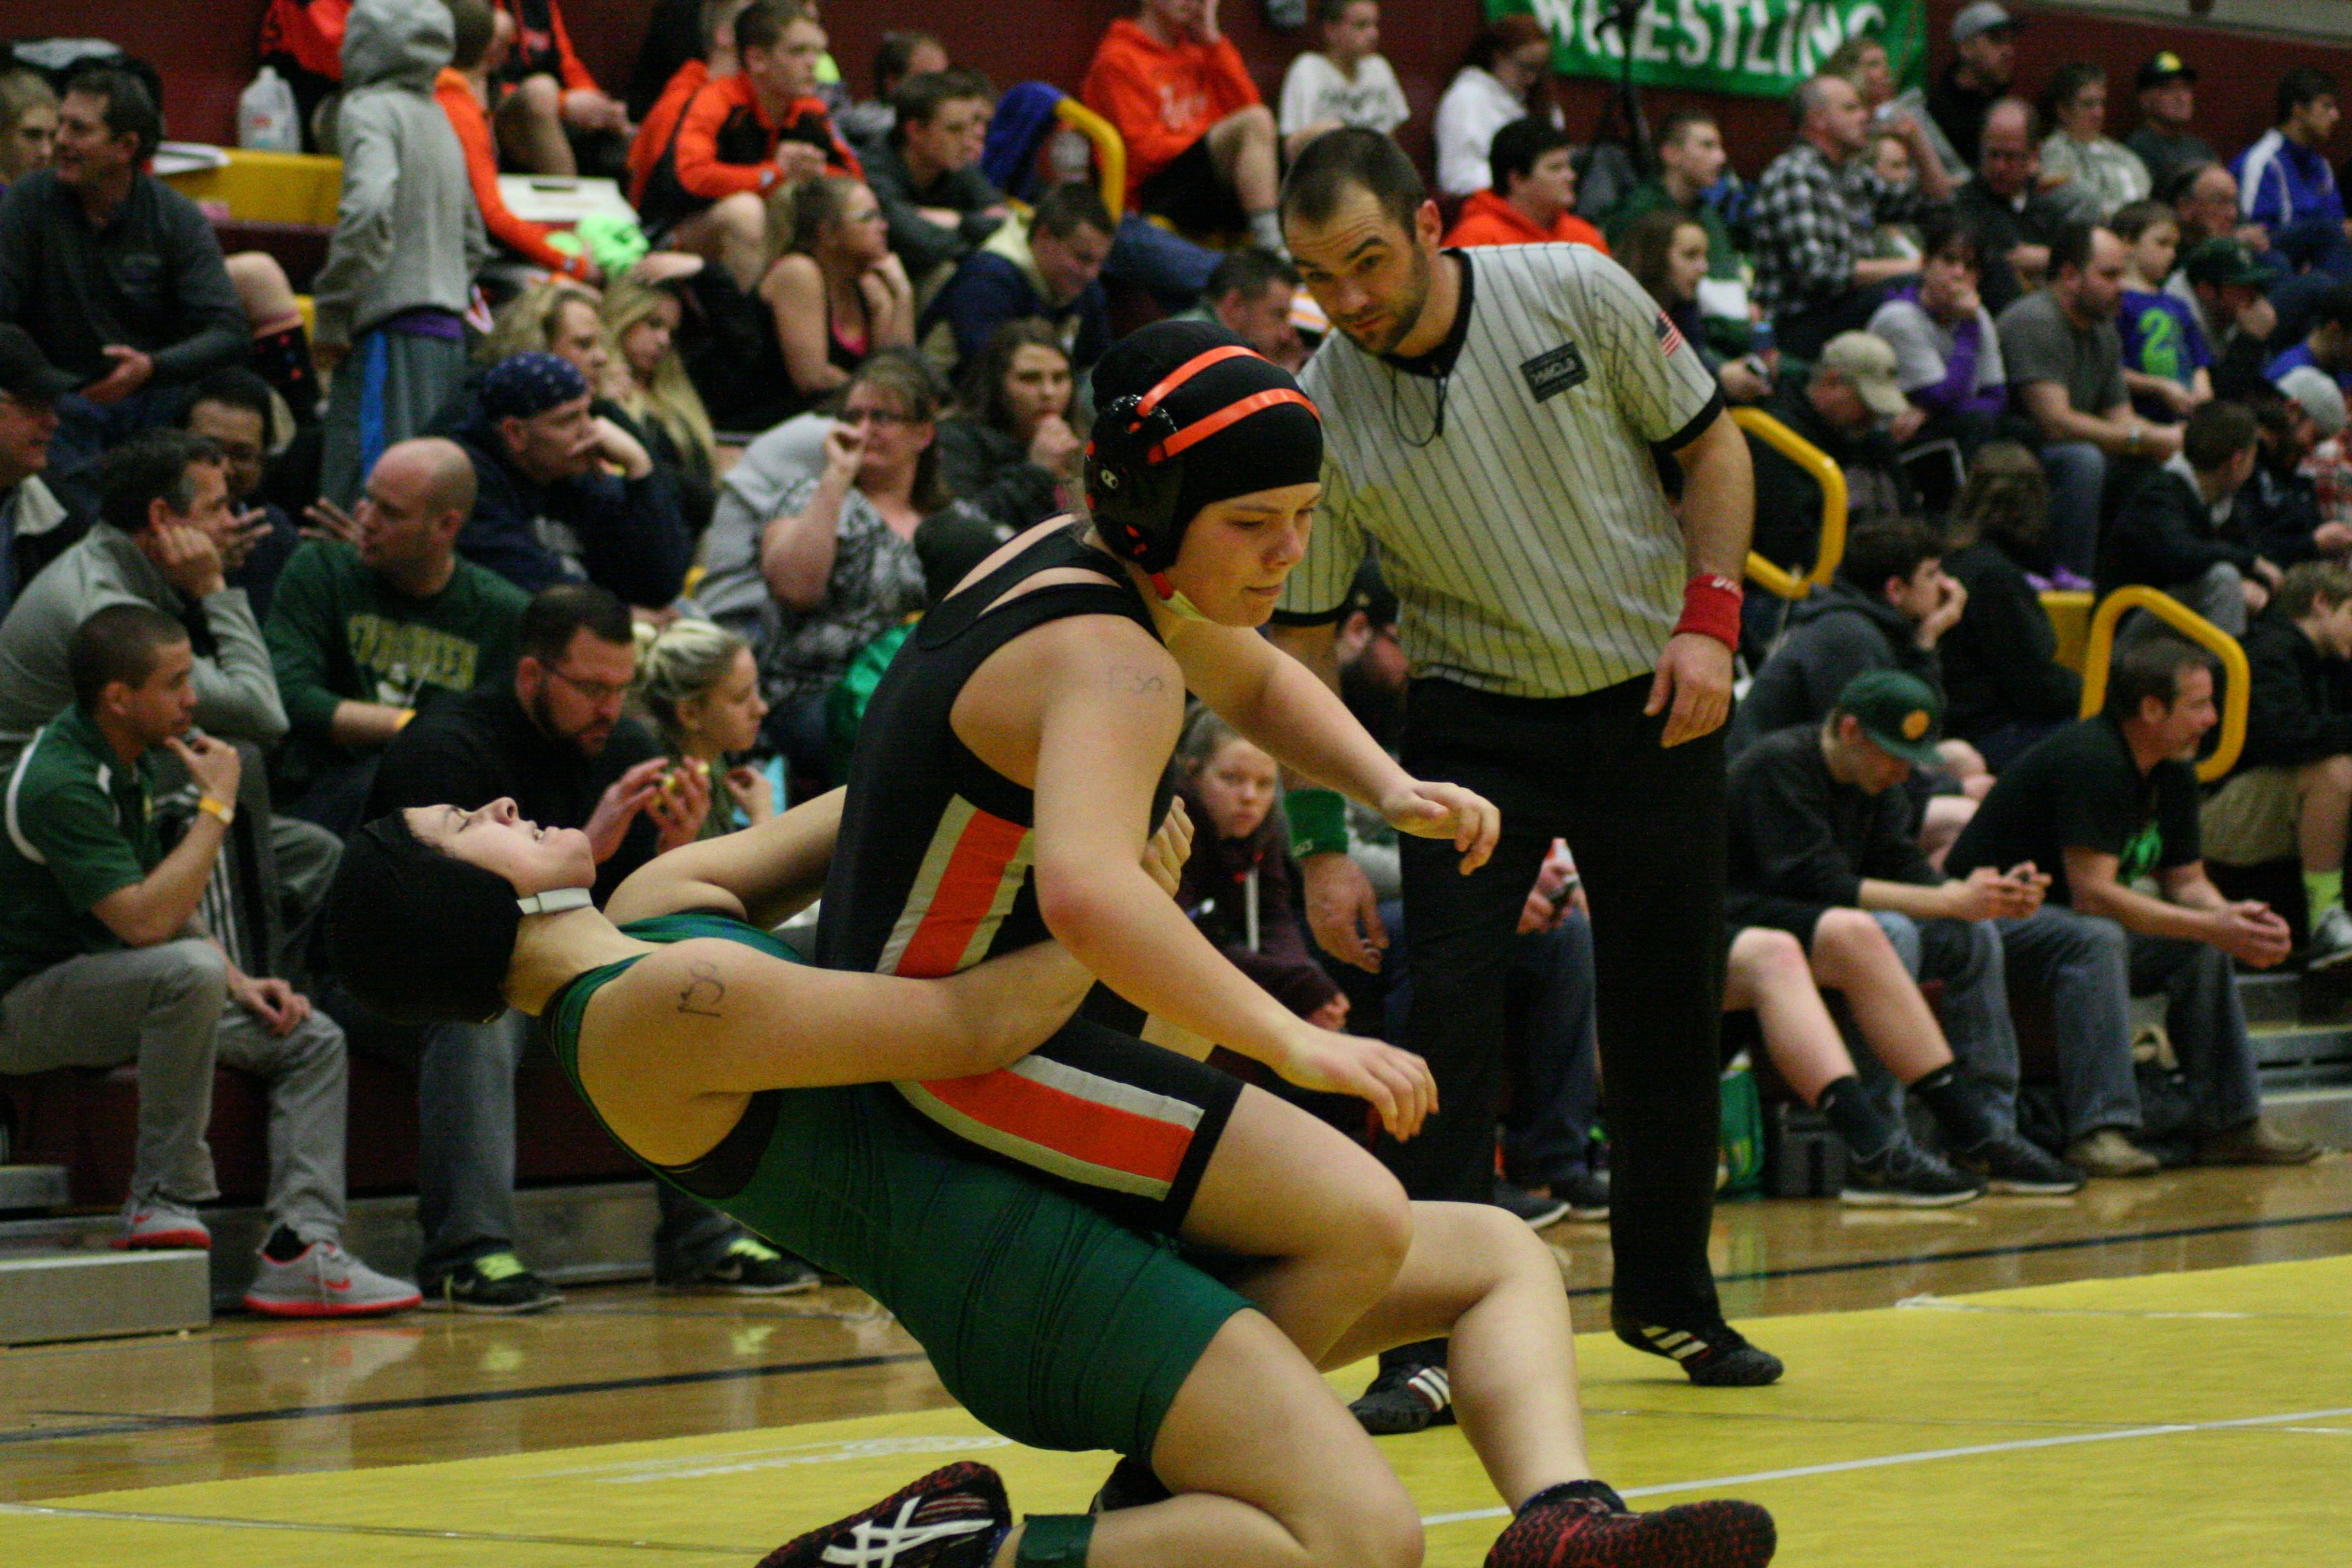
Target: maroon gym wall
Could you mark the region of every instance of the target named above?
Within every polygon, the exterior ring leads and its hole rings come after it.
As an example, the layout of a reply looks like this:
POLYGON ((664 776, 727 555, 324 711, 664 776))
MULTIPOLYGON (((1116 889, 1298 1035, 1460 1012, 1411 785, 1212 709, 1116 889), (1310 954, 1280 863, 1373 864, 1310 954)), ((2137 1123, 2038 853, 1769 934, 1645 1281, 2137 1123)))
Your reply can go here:
MULTIPOLYGON (((2159 25, 2108 15, 2012 5, 2030 19, 2022 50, 2021 86, 2032 92, 2063 61, 2083 58, 2102 62, 2124 89, 2111 96, 2116 132, 2131 124, 2130 75, 2151 52, 2170 47, 2200 66, 2200 122, 2209 140, 2228 151, 2244 145, 2268 126, 2273 83, 2293 64, 2320 64, 2352 86, 2352 49, 2177 23, 2159 25)), ((100 11, 83 0, 0 0, 0 37, 89 33, 101 16, 110 37, 152 60, 165 73, 172 132, 181 138, 218 142, 232 137, 236 99, 255 68, 255 43, 264 0, 111 0, 100 11)), ((875 38, 890 26, 929 26, 960 60, 984 69, 1002 84, 1039 77, 1075 90, 1103 26, 1134 8, 1125 0, 1018 0, 983 8, 924 0, 877 7, 834 0, 825 15, 836 58, 862 96, 875 38)), ((1383 18, 1384 46, 1415 109, 1406 144, 1425 158, 1433 104, 1482 15, 1475 0, 1389 0, 1383 18)), ((1653 120, 1676 107, 1708 106, 1721 117, 1737 166, 1752 174, 1788 142, 1786 109, 1777 100, 1657 90, 1645 95, 1653 120)), ((650 7, 649 0, 562 0, 573 37, 606 85, 624 84, 650 7)), ((1307 37, 1272 32, 1255 0, 1224 0, 1227 24, 1269 99, 1276 95, 1284 66, 1307 37)), ((1570 130, 1580 137, 1592 126, 1606 97, 1599 84, 1578 81, 1561 90, 1570 130)), ((1937 67, 1948 57, 1948 25, 1962 0, 1929 0, 1929 33, 1937 67)))

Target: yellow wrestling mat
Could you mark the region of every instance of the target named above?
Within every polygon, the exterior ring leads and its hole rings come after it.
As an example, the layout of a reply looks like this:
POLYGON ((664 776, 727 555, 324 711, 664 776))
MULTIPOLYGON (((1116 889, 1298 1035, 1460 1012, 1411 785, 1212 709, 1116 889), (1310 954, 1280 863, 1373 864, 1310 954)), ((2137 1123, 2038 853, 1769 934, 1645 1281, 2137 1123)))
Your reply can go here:
MULTIPOLYGON (((1780 1387, 1694 1390, 1668 1365, 1594 1334, 1579 1340, 1593 1458, 1600 1472, 1643 1507, 1708 1494, 1751 1497, 1779 1516, 1782 1563, 1810 1568, 2231 1568, 2352 1563, 2352 1257, 1916 1300, 1898 1310, 1769 1320, 1752 1327, 1793 1369, 1780 1387)), ((334 1562, 414 1568, 743 1568, 782 1539, 867 1503, 935 1464, 978 1458, 1004 1472, 1018 1508, 1079 1510, 1108 1468, 1106 1458, 1020 1449, 950 1408, 700 1437, 403 1467, 159 1488, 0 1508, 0 1563, 99 1568, 260 1568, 334 1562)), ((1460 1433, 1449 1427, 1382 1443, 1429 1518, 1431 1568, 1475 1568, 1497 1530, 1500 1511, 1460 1433)))

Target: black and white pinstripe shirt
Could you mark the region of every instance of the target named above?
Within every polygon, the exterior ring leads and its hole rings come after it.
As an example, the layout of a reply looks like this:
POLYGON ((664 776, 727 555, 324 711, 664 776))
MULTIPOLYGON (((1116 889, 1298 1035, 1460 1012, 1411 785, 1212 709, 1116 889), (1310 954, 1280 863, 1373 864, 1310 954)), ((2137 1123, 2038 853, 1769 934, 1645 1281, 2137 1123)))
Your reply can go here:
POLYGON ((1720 408, 1716 379, 1633 277, 1596 250, 1572 244, 1461 250, 1464 289, 1454 335, 1440 352, 1409 366, 1369 354, 1334 332, 1300 377, 1325 416, 1325 493, 1307 556, 1288 579, 1278 618, 1298 624, 1330 619, 1343 603, 1370 543, 1402 605, 1402 640, 1412 671, 1504 695, 1550 699, 1595 691, 1651 671, 1679 615, 1687 571, 1684 539, 1657 476, 1651 448, 1685 445, 1720 408))

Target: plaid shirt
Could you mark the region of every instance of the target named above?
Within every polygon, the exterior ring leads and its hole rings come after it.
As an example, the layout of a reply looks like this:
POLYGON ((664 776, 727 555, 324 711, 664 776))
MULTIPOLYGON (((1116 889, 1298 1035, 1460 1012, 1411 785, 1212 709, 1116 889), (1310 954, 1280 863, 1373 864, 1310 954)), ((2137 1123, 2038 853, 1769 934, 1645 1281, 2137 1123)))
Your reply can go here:
POLYGON ((1880 178, 1866 156, 1857 155, 1833 166, 1811 142, 1801 141, 1769 165, 1749 198, 1748 218, 1755 272, 1754 299, 1769 317, 1787 314, 1828 302, 1853 289, 1853 264, 1866 255, 1871 233, 1877 225, 1912 219, 1934 205, 1916 190, 1895 187, 1880 178))

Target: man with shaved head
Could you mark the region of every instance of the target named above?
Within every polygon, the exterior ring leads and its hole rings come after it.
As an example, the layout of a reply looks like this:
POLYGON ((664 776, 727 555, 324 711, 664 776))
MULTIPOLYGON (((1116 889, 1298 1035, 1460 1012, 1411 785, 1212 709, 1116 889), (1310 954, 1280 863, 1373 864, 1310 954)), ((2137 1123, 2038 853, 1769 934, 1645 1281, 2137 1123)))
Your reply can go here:
POLYGON ((280 577, 265 633, 291 732, 278 762, 277 787, 289 810, 344 836, 359 825, 381 751, 420 710, 506 678, 515 660, 519 622, 528 597, 520 589, 457 554, 456 540, 474 510, 477 476, 465 449, 445 438, 422 438, 397 443, 380 458, 353 511, 357 544, 332 538, 307 542, 293 554, 280 577))

